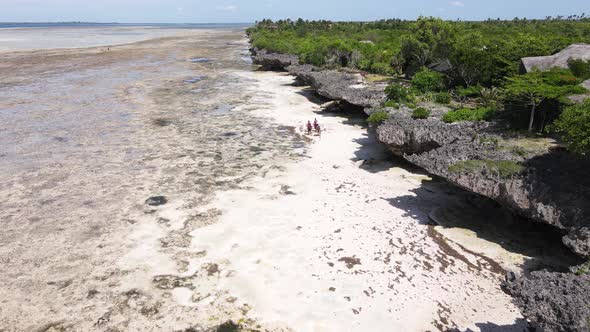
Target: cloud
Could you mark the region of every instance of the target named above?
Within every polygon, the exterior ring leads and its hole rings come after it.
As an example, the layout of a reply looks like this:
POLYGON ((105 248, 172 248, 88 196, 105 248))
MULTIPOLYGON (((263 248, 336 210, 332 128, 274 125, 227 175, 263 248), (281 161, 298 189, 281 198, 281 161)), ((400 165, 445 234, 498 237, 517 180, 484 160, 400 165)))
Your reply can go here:
POLYGON ((176 9, 178 14, 182 14, 184 13, 184 9, 183 7, 179 7, 176 9))
POLYGON ((466 5, 463 2, 459 1, 453 1, 449 3, 451 6, 458 7, 463 7, 466 5))
POLYGON ((217 10, 222 11, 230 12, 234 12, 238 10, 238 6, 234 5, 229 5, 225 6, 219 6, 218 5, 217 10))

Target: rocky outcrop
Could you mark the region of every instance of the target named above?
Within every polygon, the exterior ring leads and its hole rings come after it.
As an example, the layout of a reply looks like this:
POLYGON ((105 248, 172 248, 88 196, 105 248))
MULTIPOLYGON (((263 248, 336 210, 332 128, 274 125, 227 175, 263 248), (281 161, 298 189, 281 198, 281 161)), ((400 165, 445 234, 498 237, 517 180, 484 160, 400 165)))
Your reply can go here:
POLYGON ((521 72, 529 72, 536 69, 541 71, 548 70, 554 67, 563 68, 568 68, 568 60, 571 58, 585 60, 590 60, 590 44, 573 44, 552 56, 526 57, 521 59, 521 72))
POLYGON ((271 53, 265 50, 252 49, 253 57, 253 63, 260 65, 263 69, 268 70, 286 70, 286 68, 292 65, 299 65, 299 60, 298 56, 294 55, 274 53, 271 53))
POLYGON ((360 73, 356 72, 349 72, 334 70, 327 70, 317 71, 312 69, 299 67, 292 67, 289 71, 298 77, 299 80, 313 89, 321 96, 334 100, 342 100, 354 105, 364 107, 375 107, 381 104, 385 101, 385 95, 384 90, 385 86, 377 84, 367 84, 360 73))
MULTIPOLYGON (((449 109, 430 105, 431 115, 428 119, 415 120, 411 116, 412 110, 405 107, 398 109, 386 109, 390 115, 390 119, 376 128, 378 138, 396 155, 404 158, 410 162, 467 190, 491 198, 519 214, 562 230, 564 244, 581 257, 590 258, 590 178, 586 175, 590 166, 590 159, 579 159, 549 141, 539 145, 536 141, 509 135, 502 130, 499 123, 475 122, 444 123, 441 118, 449 109)), ((531 276, 523 277, 512 276, 502 285, 505 291, 511 294, 525 316, 538 328, 545 331, 590 331, 590 277, 569 273, 533 272, 531 276)), ((282 57, 262 52, 256 62, 275 69, 286 70, 296 77, 299 85, 308 85, 320 95, 330 99, 364 108, 369 115, 377 110, 385 99, 384 85, 366 83, 361 73, 332 70, 325 70, 309 65, 296 64, 294 58, 282 57)))
POLYGON ((505 291, 513 297, 524 316, 528 318, 537 330, 546 331, 575 331, 585 332, 590 331, 590 286, 590 275, 578 275, 571 273, 552 273, 544 271, 534 272, 528 277, 509 276, 502 286, 505 291))
POLYGON ((493 123, 461 122, 447 125, 437 116, 424 120, 413 120, 409 111, 389 109, 390 119, 377 128, 378 139, 387 145, 393 153, 424 169, 430 173, 445 178, 450 182, 467 190, 490 198, 524 216, 556 227, 564 231, 563 243, 581 257, 590 257, 590 180, 584 174, 590 165, 590 160, 581 160, 560 149, 550 150, 551 144, 546 148, 527 152, 527 146, 534 143, 525 138, 521 145, 518 137, 508 137, 500 132, 493 123))
MULTIPOLYGON (((493 123, 479 122, 463 122, 448 124, 441 120, 442 116, 448 109, 432 107, 432 116, 423 120, 414 120, 409 109, 388 109, 391 118, 377 129, 378 139, 387 145, 392 152, 433 174, 442 177, 463 188, 495 200, 523 216, 557 227, 564 232, 563 243, 580 256, 590 258, 590 179, 586 174, 590 166, 590 160, 573 156, 554 144, 547 144, 545 148, 529 150, 528 145, 536 145, 524 139, 521 145, 517 137, 509 137, 493 123)), ((321 96, 365 108, 367 113, 371 113, 371 108, 382 104, 385 99, 384 84, 368 84, 361 74, 353 71, 335 70, 322 70, 310 65, 299 65, 294 56, 273 54, 259 50, 255 57, 256 61, 269 67, 285 70, 296 76, 299 84, 308 85, 321 96)))
POLYGON ((384 88, 384 84, 368 84, 359 72, 351 71, 327 70, 320 70, 316 67, 311 65, 300 65, 298 57, 293 55, 270 53, 265 50, 253 50, 253 55, 254 63, 261 65, 264 69, 271 70, 285 70, 297 77, 298 84, 303 85, 308 85, 320 95, 328 99, 345 101, 350 104, 362 107, 375 107, 382 103, 385 99, 384 88))

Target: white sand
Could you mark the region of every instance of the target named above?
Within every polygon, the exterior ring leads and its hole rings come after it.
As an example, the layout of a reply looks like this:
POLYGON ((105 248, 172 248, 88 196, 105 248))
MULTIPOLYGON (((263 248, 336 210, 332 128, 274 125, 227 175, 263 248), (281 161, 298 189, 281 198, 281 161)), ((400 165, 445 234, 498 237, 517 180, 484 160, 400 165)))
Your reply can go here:
MULTIPOLYGON (((492 330, 504 325, 513 325, 520 315, 499 287, 500 273, 494 273, 486 262, 450 243, 451 251, 455 250, 465 261, 448 255, 449 249, 443 250, 428 233, 428 227, 418 222, 426 211, 413 211, 414 189, 419 188, 424 177, 393 166, 385 160, 386 154, 377 144, 370 144, 366 129, 358 125, 347 124, 347 118, 318 114, 318 107, 299 93, 302 89, 289 86, 293 79, 288 76, 271 73, 244 73, 259 82, 253 89, 255 98, 264 98, 268 106, 255 112, 285 125, 302 125, 316 116, 325 129, 322 137, 315 137, 307 158, 300 162, 286 165, 285 172, 278 171, 248 184, 254 189, 220 193, 214 206, 224 211, 220 222, 193 232, 192 251, 207 250, 207 258, 192 260, 187 274, 193 273, 205 262, 216 261, 222 269, 216 288, 225 290, 254 309, 248 314, 261 323, 292 328, 296 331, 427 331, 457 326, 461 329, 492 330), (369 170, 362 168, 360 159, 377 159, 369 170), (287 185, 295 195, 279 195, 282 187, 287 185)), ((211 285, 206 284, 196 292, 207 292, 211 285)), ((516 325, 502 330, 521 330, 516 325)))

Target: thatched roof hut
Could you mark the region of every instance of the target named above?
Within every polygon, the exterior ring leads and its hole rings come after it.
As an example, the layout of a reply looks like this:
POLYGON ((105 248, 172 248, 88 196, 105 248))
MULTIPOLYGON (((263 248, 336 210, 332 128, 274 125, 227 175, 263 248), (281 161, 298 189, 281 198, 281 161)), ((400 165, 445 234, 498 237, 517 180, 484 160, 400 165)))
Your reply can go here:
POLYGON ((542 71, 555 67, 566 68, 568 67, 567 61, 571 58, 575 59, 590 60, 590 44, 573 44, 555 54, 550 56, 530 57, 521 58, 521 73, 531 72, 535 68, 542 71))

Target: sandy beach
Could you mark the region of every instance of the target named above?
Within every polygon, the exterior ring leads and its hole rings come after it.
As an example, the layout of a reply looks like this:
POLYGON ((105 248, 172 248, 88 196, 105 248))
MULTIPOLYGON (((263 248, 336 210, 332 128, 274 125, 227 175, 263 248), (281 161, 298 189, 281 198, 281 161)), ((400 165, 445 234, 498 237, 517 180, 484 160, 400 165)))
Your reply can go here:
POLYGON ((524 270, 529 264, 554 264, 559 251, 515 245, 526 230, 493 231, 492 235, 464 225, 481 220, 511 219, 497 207, 482 217, 468 194, 391 157, 390 153, 376 143, 361 114, 338 114, 322 112, 318 98, 304 87, 293 87, 294 78, 283 73, 258 72, 248 59, 248 43, 241 29, 186 30, 179 35, 108 47, 10 52, 0 53, 0 122, 6 125, 0 130, 0 216, 3 230, 0 235, 0 331, 203 331, 231 321, 249 330, 280 331, 525 331, 525 321, 499 285, 507 270, 524 270), (323 128, 322 135, 306 135, 303 125, 317 118, 323 128), (437 216, 455 225, 433 226, 431 219, 437 216))

